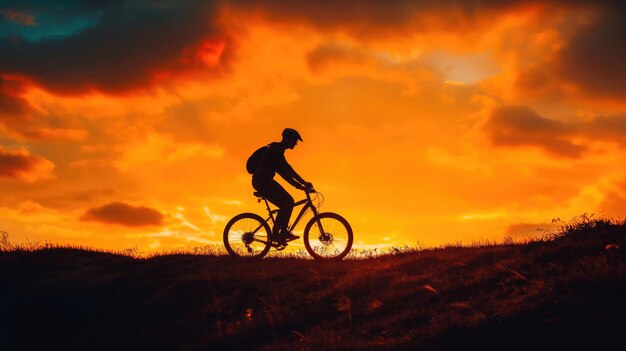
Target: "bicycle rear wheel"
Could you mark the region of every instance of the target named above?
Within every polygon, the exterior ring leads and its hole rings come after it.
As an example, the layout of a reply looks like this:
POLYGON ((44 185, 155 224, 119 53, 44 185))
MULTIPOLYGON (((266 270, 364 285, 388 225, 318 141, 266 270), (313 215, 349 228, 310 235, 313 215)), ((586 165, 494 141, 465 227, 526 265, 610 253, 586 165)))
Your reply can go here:
POLYGON ((335 213, 326 212, 313 217, 307 224, 304 231, 304 242, 306 249, 311 256, 319 260, 331 259, 336 260, 342 260, 349 252, 353 243, 353 234, 352 229, 346 219, 335 213))
POLYGON ((267 222, 263 218, 256 214, 250 213, 242 213, 231 219, 227 224, 224 230, 223 239, 225 247, 228 253, 233 256, 256 258, 260 258, 266 255, 270 249, 270 228, 267 222))

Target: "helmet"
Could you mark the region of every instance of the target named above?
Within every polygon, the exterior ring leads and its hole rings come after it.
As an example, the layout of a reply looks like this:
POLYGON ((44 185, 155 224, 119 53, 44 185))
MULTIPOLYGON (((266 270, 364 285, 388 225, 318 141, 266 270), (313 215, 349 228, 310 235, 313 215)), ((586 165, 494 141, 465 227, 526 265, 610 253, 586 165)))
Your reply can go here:
POLYGON ((295 129, 289 128, 285 128, 282 133, 282 137, 284 138, 288 138, 289 137, 297 139, 301 141, 303 141, 300 135, 295 129))

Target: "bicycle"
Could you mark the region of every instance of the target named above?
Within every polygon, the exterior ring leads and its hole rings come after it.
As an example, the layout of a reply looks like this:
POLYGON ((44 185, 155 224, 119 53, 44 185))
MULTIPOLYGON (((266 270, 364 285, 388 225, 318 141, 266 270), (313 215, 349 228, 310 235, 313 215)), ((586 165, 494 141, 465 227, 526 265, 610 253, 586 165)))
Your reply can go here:
MULTIPOLYGON (((306 225, 303 234, 303 239, 307 252, 314 258, 320 260, 342 260, 349 252, 353 243, 353 231, 347 220, 338 214, 330 212, 319 213, 319 208, 323 202, 323 195, 313 189, 303 189, 307 197, 295 203, 293 207, 303 206, 295 220, 288 228, 291 233, 309 208, 313 211, 313 216, 306 225), (310 194, 314 194, 315 198, 313 200, 310 194), (313 203, 317 200, 317 206, 313 203)), ((275 219, 278 209, 271 209, 269 201, 258 192, 253 193, 258 198, 258 202, 264 201, 269 215, 266 219, 254 213, 242 213, 234 217, 226 224, 223 237, 225 247, 229 254, 234 256, 262 258, 273 248, 280 252, 287 246, 278 242, 272 235, 269 224, 275 225, 275 219)))

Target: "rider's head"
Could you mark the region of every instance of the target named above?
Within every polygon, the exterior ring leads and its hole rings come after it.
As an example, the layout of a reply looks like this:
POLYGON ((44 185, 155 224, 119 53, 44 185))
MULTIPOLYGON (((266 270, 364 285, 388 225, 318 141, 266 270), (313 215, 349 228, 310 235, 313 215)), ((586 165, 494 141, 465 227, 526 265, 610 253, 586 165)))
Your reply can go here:
POLYGON ((298 140, 303 141, 300 135, 295 129, 289 128, 285 128, 282 133, 282 142, 284 142, 287 148, 292 149, 297 145, 298 140))

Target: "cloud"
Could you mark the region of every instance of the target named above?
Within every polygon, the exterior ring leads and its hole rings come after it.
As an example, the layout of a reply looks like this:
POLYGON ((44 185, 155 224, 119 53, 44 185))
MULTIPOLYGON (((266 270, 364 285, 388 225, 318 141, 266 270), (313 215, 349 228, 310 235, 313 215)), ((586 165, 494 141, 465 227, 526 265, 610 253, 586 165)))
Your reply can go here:
POLYGON ((54 167, 54 163, 40 156, 33 155, 27 150, 22 148, 14 150, 9 150, 0 145, 0 177, 17 179, 29 182, 51 178, 54 167))
MULTIPOLYGON (((206 68, 208 63, 224 63, 226 38, 214 24, 215 4, 211 1, 159 2, 125 1, 106 6, 93 26, 73 33, 43 38, 37 41, 11 38, 0 38, 0 74, 11 74, 25 76, 49 89, 60 92, 72 92, 93 89, 110 92, 123 91, 143 86, 158 80, 160 76, 171 77, 171 73, 206 68)), ((85 9, 75 9, 78 17, 93 14, 85 9)))
POLYGON ((330 30, 343 31, 359 37, 377 37, 395 35, 409 31, 423 31, 433 29, 457 29, 473 24, 482 14, 484 18, 492 17, 494 11, 503 11, 523 5, 523 1, 469 1, 445 2, 432 0, 422 1, 392 0, 384 1, 372 0, 358 1, 354 0, 342 1, 303 1, 269 0, 265 1, 251 0, 240 0, 233 2, 229 2, 226 7, 235 11, 251 13, 255 15, 261 14, 272 22, 307 24, 321 30, 330 30))
POLYGON ((571 126, 563 122, 542 117, 531 109, 525 106, 502 106, 494 109, 490 117, 485 126, 487 132, 492 143, 497 146, 532 146, 540 148, 547 152, 558 156, 576 158, 581 156, 583 152, 588 148, 584 145, 576 144, 570 140, 575 130, 571 126))
POLYGON ((624 147, 626 146, 626 115, 601 115, 595 117, 584 125, 583 126, 583 130, 591 137, 598 139, 610 140, 624 147))
POLYGON ((562 49, 557 55, 557 59, 554 65, 555 70, 561 79, 575 84, 587 94, 598 96, 607 96, 617 98, 626 98, 626 71, 623 66, 626 61, 626 47, 623 42, 626 37, 626 6, 622 5, 609 8, 602 12, 594 22, 581 28, 577 33, 562 49))
POLYGON ((160 134, 150 134, 146 139, 142 139, 128 145, 125 150, 121 153, 119 158, 112 163, 120 170, 127 171, 141 169, 154 171, 163 167, 173 166, 176 168, 190 161, 203 162, 222 158, 225 151, 223 147, 215 144, 209 145, 203 143, 191 142, 179 142, 160 134))
POLYGON ((209 113, 215 113, 219 110, 224 108, 214 103, 209 102, 204 104, 200 101, 183 101, 180 103, 169 107, 165 109, 162 119, 155 122, 155 127, 157 131, 171 136, 181 142, 205 142, 208 140, 213 140, 215 136, 216 123, 212 122, 209 117, 209 113))
POLYGON ((489 118, 485 124, 484 129, 490 141, 497 146, 503 146, 516 147, 520 146, 537 147, 555 156, 574 158, 579 158, 590 149, 589 144, 595 142, 605 142, 614 143, 622 147, 626 147, 626 115, 598 115, 588 120, 565 122, 544 117, 527 106, 500 106, 493 109, 489 118))
POLYGON ((116 224, 124 226, 133 227, 156 225, 159 225, 163 223, 164 216, 159 211, 146 207, 141 206, 137 207, 120 202, 114 202, 100 207, 89 209, 80 219, 83 221, 96 221, 106 223, 116 224))
POLYGON ((4 79, 0 75, 0 130, 12 137, 20 139, 40 141, 78 141, 83 140, 89 135, 86 130, 79 128, 70 128, 62 126, 68 122, 49 111, 43 111, 41 107, 38 109, 34 108, 26 99, 21 96, 23 87, 17 81, 4 79))
POLYGON ((25 137, 30 139, 42 141, 78 141, 83 140, 87 137, 88 133, 86 130, 69 128, 47 128, 36 128, 24 130, 21 134, 25 137))
POLYGON ((223 222, 225 222, 230 219, 228 216, 221 215, 213 212, 207 207, 209 206, 204 206, 204 211, 206 215, 210 220, 213 224, 223 222))
POLYGON ((32 112, 32 108, 26 100, 19 96, 21 88, 19 85, 12 81, 4 79, 0 74, 0 123, 6 123, 13 122, 25 118, 32 112))
POLYGON ((559 49, 552 54, 548 54, 539 62, 522 69, 517 79, 516 86, 527 95, 559 97, 577 92, 586 97, 620 100, 626 98, 626 72, 623 68, 623 62, 626 62, 626 48, 623 44, 626 33, 626 6, 621 2, 604 1, 606 2, 590 3, 582 6, 583 13, 574 11, 574 15, 564 24, 568 25, 560 30, 564 37, 559 49))
POLYGON ((352 47, 331 43, 326 43, 326 44, 318 46, 307 55, 307 63, 312 72, 319 72, 329 65, 339 63, 362 64, 377 60, 371 53, 357 47, 352 47))
POLYGON ((34 17, 28 14, 22 12, 5 9, 0 9, 0 16, 3 17, 7 20, 23 26, 35 26, 35 21, 34 17))
POLYGON ((411 51, 393 49, 359 44, 353 41, 334 38, 323 42, 307 52, 306 61, 309 69, 316 79, 332 78, 356 76, 371 77, 380 80, 395 81, 402 82, 407 88, 406 93, 413 93, 435 82, 442 82, 448 86, 462 87, 466 84, 470 85, 484 80, 497 74, 500 69, 492 56, 485 53, 465 53, 451 52, 444 49, 435 49, 419 45, 419 51, 415 45, 411 51))

